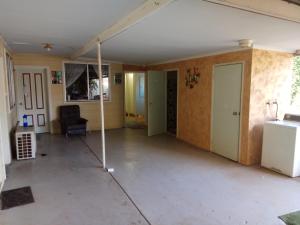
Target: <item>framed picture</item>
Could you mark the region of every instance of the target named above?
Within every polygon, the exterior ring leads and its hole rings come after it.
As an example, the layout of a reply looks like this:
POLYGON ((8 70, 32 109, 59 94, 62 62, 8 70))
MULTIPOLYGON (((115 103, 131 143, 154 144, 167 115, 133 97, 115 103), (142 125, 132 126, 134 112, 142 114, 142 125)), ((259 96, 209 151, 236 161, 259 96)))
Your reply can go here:
POLYGON ((51 74, 52 84, 62 84, 62 71, 51 71, 51 74))

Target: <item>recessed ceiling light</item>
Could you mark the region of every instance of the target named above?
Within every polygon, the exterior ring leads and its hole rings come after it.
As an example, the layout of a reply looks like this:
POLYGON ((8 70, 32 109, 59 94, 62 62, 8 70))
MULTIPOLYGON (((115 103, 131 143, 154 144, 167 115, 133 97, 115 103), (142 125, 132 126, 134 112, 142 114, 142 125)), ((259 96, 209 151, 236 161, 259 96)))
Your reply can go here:
POLYGON ((30 43, 26 42, 13 41, 12 44, 15 45, 32 45, 30 43))
POLYGON ((253 40, 249 39, 242 39, 238 41, 239 47, 244 48, 249 48, 253 47, 253 40))

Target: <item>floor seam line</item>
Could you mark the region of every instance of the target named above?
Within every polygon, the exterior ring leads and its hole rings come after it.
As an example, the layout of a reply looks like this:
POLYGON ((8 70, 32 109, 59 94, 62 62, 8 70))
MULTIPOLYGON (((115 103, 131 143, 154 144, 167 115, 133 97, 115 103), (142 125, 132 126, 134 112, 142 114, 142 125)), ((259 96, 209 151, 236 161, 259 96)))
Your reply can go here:
MULTIPOLYGON (((147 223, 148 225, 152 225, 148 219, 146 217, 143 212, 142 212, 134 201, 126 191, 122 185, 119 182, 113 175, 113 174, 108 172, 109 174, 122 191, 127 197, 129 200, 133 205, 139 213, 144 219, 147 223)), ((85 141, 80 137, 79 138, 83 144, 87 147, 94 157, 102 164, 102 169, 103 167, 103 163, 102 161, 97 155, 85 141)))

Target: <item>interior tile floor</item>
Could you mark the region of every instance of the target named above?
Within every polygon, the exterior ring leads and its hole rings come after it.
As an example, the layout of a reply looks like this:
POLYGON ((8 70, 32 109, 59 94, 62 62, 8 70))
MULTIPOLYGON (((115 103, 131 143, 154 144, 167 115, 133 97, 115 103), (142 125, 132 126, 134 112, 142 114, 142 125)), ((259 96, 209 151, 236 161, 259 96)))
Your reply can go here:
POLYGON ((45 157, 38 155, 36 160, 14 162, 9 168, 4 190, 31 185, 35 199, 35 203, 7 210, 0 211, 0 225, 136 225, 141 224, 164 225, 260 225, 279 225, 284 224, 276 217, 293 211, 300 210, 300 178, 292 179, 276 173, 257 167, 246 167, 216 155, 196 148, 180 141, 169 135, 160 135, 152 137, 147 137, 146 132, 140 129, 119 129, 107 131, 107 147, 108 167, 113 167, 116 171, 111 175, 102 171, 100 162, 95 157, 101 158, 100 149, 100 133, 92 133, 84 137, 72 137, 67 139, 62 136, 54 135, 42 135, 38 142, 38 154, 47 153, 45 157))

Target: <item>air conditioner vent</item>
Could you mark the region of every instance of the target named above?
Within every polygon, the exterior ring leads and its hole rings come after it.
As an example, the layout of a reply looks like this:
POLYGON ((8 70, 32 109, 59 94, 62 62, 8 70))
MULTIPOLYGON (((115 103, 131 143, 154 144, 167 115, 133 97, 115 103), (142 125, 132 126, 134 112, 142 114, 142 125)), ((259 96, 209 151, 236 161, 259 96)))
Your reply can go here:
POLYGON ((29 127, 29 128, 18 127, 16 131, 16 144, 17 156, 17 160, 19 160, 30 159, 35 158, 36 152, 36 139, 35 135, 34 128, 29 127))

